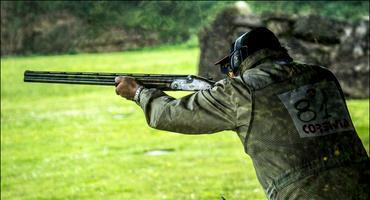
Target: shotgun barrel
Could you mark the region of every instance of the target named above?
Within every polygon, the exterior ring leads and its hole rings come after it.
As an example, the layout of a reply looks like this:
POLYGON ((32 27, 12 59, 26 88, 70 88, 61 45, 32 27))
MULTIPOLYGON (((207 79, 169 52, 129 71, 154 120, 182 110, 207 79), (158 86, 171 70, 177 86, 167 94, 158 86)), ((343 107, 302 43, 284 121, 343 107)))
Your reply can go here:
POLYGON ((215 82, 204 78, 199 76, 189 75, 179 75, 157 74, 143 74, 121 73, 88 72, 69 72, 35 71, 26 70, 24 73, 24 82, 52 83, 71 84, 98 85, 106 85, 115 86, 115 77, 122 76, 126 76, 133 77, 136 81, 142 85, 147 88, 155 88, 167 91, 193 91, 204 90, 212 88, 215 82))

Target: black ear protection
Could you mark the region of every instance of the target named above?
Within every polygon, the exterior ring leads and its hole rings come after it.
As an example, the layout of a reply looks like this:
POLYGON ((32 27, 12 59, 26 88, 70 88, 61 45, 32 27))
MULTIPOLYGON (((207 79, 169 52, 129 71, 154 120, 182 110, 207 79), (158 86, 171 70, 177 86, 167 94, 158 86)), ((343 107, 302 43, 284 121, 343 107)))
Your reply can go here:
POLYGON ((232 49, 231 48, 232 52, 230 54, 230 68, 232 72, 234 72, 238 70, 241 63, 242 63, 243 59, 245 59, 248 52, 248 49, 246 45, 243 46, 243 42, 244 36, 248 33, 244 33, 244 34, 237 38, 232 49))
POLYGON ((220 64, 220 69, 223 74, 227 74, 234 73, 238 70, 244 58, 245 59, 246 58, 248 53, 248 49, 246 45, 243 46, 243 42, 244 36, 248 33, 244 33, 244 34, 237 38, 234 43, 232 43, 230 50, 230 52, 227 60, 224 59, 217 64, 220 64))

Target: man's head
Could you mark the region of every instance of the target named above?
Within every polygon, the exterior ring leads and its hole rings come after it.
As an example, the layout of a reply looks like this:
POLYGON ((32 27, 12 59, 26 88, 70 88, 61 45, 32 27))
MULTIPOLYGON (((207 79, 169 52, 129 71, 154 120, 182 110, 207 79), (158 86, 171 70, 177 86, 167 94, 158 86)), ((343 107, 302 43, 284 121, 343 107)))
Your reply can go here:
POLYGON ((214 64, 218 65, 218 63, 221 67, 221 71, 226 74, 235 73, 238 71, 240 65, 247 57, 260 50, 268 48, 269 49, 278 50, 282 48, 279 41, 273 33, 268 29, 263 27, 259 27, 252 30, 242 35, 235 40, 232 44, 230 50, 230 54, 225 57, 219 61, 214 64))

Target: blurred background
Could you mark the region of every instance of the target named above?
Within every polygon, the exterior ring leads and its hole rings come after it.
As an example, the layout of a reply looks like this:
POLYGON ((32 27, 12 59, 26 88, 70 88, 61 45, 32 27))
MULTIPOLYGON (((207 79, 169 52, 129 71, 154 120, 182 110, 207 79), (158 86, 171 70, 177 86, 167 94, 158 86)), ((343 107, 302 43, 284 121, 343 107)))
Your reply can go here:
MULTIPOLYGON (((195 1, 191 2, 177 1, 163 1, 159 2, 143 1, 112 2, 104 1, 89 2, 72 1, 1 1, 1 55, 18 55, 41 54, 71 53, 86 52, 118 51, 163 45, 186 43, 197 47, 197 35, 202 28, 210 25, 218 13, 227 7, 236 3, 232 1, 195 1)), ((314 14, 341 20, 356 21, 368 15, 369 1, 322 1, 318 2, 312 1, 295 1, 265 2, 252 1, 247 3, 254 13, 269 11, 290 14, 314 14)))
MULTIPOLYGON (((272 30, 297 61, 325 65, 336 74, 345 92, 349 110, 358 134, 369 154, 369 1, 363 1, 193 1, 25 1, 1 1, 1 199, 219 199, 221 195, 229 199, 266 199, 264 192, 258 181, 250 158, 244 153, 242 144, 236 134, 228 131, 209 135, 191 136, 156 130, 148 127, 141 109, 136 104, 116 96, 113 87, 24 83, 22 73, 26 70, 177 74, 198 74, 216 80, 223 78, 213 63, 228 51, 230 44, 238 35, 257 26, 265 26, 272 30)), ((173 97, 180 97, 189 94, 184 92, 169 92, 173 97)))

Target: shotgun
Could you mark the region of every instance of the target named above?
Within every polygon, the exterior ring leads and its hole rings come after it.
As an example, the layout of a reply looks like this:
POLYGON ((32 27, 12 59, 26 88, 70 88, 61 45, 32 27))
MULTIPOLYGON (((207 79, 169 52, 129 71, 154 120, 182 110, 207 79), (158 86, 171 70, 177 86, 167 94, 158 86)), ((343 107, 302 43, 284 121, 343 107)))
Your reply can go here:
POLYGON ((215 82, 199 76, 189 75, 179 75, 157 74, 142 74, 120 73, 89 72, 67 72, 45 71, 34 71, 26 70, 24 73, 24 82, 52 83, 71 84, 98 85, 106 85, 115 86, 115 77, 120 76, 126 76, 133 77, 136 81, 142 85, 147 88, 155 88, 166 91, 196 91, 209 89, 213 86, 215 82))

